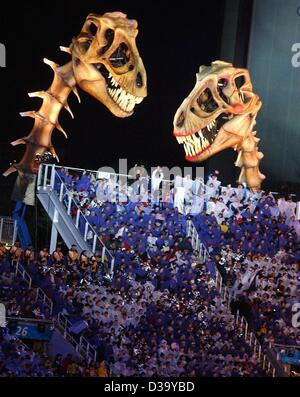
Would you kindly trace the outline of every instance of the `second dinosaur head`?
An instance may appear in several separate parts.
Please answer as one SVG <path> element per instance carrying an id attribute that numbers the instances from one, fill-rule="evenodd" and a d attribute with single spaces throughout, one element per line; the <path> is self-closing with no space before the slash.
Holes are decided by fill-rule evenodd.
<path id="1" fill-rule="evenodd" d="M 259 98 L 253 91 L 249 73 L 246 69 L 237 68 L 233 67 L 231 63 L 220 61 L 215 61 L 209 66 L 201 66 L 199 72 L 196 76 L 196 83 L 193 89 L 178 109 L 174 118 L 174 135 L 179 143 L 184 145 L 186 156 L 186 160 L 194 162 L 201 162 L 209 158 L 217 153 L 226 149 L 238 147 L 244 140 L 261 106 L 261 102 Z"/>

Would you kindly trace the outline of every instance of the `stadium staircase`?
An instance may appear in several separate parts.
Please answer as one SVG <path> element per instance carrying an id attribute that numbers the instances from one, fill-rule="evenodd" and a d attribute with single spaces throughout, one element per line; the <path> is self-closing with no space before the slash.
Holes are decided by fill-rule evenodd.
<path id="1" fill-rule="evenodd" d="M 70 331 L 73 327 L 73 325 L 66 315 L 61 312 L 56 315 L 53 314 L 53 309 L 54 305 L 52 301 L 41 288 L 36 288 L 36 296 L 35 300 L 43 302 L 44 306 L 48 308 L 49 312 L 52 316 L 54 329 L 48 348 L 50 356 L 54 357 L 58 353 L 65 355 L 70 353 L 74 356 L 79 356 L 87 361 L 88 363 L 92 362 L 96 362 L 97 356 L 97 351 L 83 336 L 77 337 Z M 15 276 L 21 277 L 27 285 L 28 289 L 32 289 L 33 285 L 32 278 L 20 263 L 13 262 L 12 264 Z"/>
<path id="2" fill-rule="evenodd" d="M 37 184 L 37 196 L 43 207 L 52 221 L 52 226 L 55 230 L 61 236 L 68 248 L 75 244 L 79 251 L 85 251 L 90 255 L 100 251 L 102 255 L 102 262 L 106 261 L 109 265 L 111 275 L 113 274 L 114 264 L 114 258 L 110 252 L 106 247 L 84 215 L 74 199 L 72 194 L 60 177 L 54 165 L 44 164 L 40 166 Z M 72 216 L 75 207 L 76 216 Z"/>

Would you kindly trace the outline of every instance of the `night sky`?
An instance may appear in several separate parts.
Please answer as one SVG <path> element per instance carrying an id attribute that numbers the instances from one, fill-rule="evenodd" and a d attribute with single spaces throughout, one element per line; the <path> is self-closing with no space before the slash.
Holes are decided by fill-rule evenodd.
<path id="1" fill-rule="evenodd" d="M 148 85 L 148 96 L 141 104 L 136 106 L 134 115 L 126 119 L 119 119 L 114 116 L 99 102 L 80 90 L 82 104 L 78 103 L 75 96 L 70 96 L 69 102 L 75 117 L 74 121 L 66 111 L 61 112 L 60 122 L 70 138 L 66 141 L 60 132 L 54 131 L 53 142 L 62 164 L 92 169 L 96 169 L 101 166 L 117 164 L 119 158 L 127 158 L 132 165 L 137 162 L 152 166 L 160 165 L 171 166 L 190 166 L 192 163 L 185 162 L 183 149 L 172 136 L 172 123 L 175 112 L 182 101 L 194 86 L 196 73 L 200 64 L 208 64 L 219 58 L 223 23 L 224 1 L 198 1 L 197 6 L 192 0 L 164 1 L 91 1 L 77 2 L 64 0 L 58 1 L 28 1 L 24 3 L 8 2 L 1 16 L 0 33 L 0 42 L 5 44 L 7 52 L 7 68 L 0 68 L 1 94 L 1 113 L 0 168 L 1 174 L 9 166 L 9 162 L 21 159 L 24 147 L 11 147 L 8 142 L 29 134 L 34 120 L 20 117 L 18 112 L 38 109 L 41 103 L 39 99 L 27 97 L 27 93 L 39 90 L 45 90 L 50 86 L 53 74 L 50 68 L 41 61 L 45 57 L 61 65 L 68 62 L 71 57 L 59 50 L 59 45 L 68 46 L 72 38 L 79 33 L 86 17 L 91 12 L 101 14 L 110 11 L 122 11 L 139 22 L 139 33 L 137 39 L 137 45 L 147 71 Z M 1 186 L 13 186 L 15 175 L 5 179 L 0 177 Z"/>

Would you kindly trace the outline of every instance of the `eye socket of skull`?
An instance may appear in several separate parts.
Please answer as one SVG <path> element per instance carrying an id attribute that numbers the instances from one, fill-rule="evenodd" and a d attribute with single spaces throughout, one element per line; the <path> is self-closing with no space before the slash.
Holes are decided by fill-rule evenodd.
<path id="1" fill-rule="evenodd" d="M 213 95 L 210 89 L 206 88 L 205 90 L 201 92 L 201 94 L 197 97 L 196 102 L 202 112 L 209 114 L 215 112 L 218 108 L 219 107 L 217 103 L 214 99 Z"/>
<path id="2" fill-rule="evenodd" d="M 118 12 L 108 13 L 101 16 L 94 14 L 89 15 L 79 35 L 73 38 L 71 47 L 72 53 L 74 77 L 79 87 L 106 105 L 112 113 L 119 117 L 125 117 L 132 114 L 135 104 L 140 103 L 147 94 L 146 78 L 146 74 L 142 60 L 139 55 L 135 40 L 138 33 L 136 20 L 128 20 L 125 14 Z M 123 96 L 119 95 L 122 91 Z"/>
<path id="3" fill-rule="evenodd" d="M 238 90 L 242 88 L 245 84 L 246 80 L 244 75 L 240 75 L 235 78 L 235 83 L 236 87 Z"/>
<path id="4" fill-rule="evenodd" d="M 88 29 L 90 33 L 92 36 L 96 36 L 96 35 L 98 31 L 98 27 L 95 23 L 91 21 L 88 27 Z"/>
<path id="5" fill-rule="evenodd" d="M 100 56 L 101 56 L 106 53 L 106 52 L 111 46 L 114 40 L 115 33 L 113 29 L 107 28 L 104 34 L 104 36 L 107 42 L 106 45 L 101 48 L 100 48 L 99 52 L 98 52 Z"/>
<path id="6" fill-rule="evenodd" d="M 253 94 L 252 93 L 252 86 L 250 80 L 247 75 L 243 74 L 236 76 L 234 80 L 234 83 L 239 94 L 240 101 L 246 104 L 250 102 L 252 98 Z"/>
<path id="7" fill-rule="evenodd" d="M 229 104 L 229 102 L 228 98 L 224 92 L 224 88 L 225 89 L 228 87 L 229 83 L 228 79 L 222 78 L 220 80 L 219 78 L 217 85 L 218 93 L 221 99 L 227 104 Z"/>
<path id="8" fill-rule="evenodd" d="M 109 61 L 111 65 L 115 68 L 117 68 L 121 67 L 125 65 L 129 62 L 130 58 L 130 52 L 129 48 L 126 43 L 122 42 L 121 42 L 118 47 L 112 54 L 109 58 Z"/>

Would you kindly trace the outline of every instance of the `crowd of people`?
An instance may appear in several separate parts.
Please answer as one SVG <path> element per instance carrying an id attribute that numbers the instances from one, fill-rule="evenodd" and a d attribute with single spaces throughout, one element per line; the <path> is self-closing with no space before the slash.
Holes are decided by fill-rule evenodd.
<path id="1" fill-rule="evenodd" d="M 271 342 L 299 343 L 299 332 L 291 326 L 289 317 L 292 303 L 299 297 L 299 252 L 295 206 L 292 201 L 276 201 L 273 196 L 262 192 L 251 193 L 242 186 L 222 189 L 216 173 L 211 176 L 203 190 L 199 191 L 191 184 L 194 197 L 188 197 L 183 211 L 174 206 L 174 200 L 142 201 L 140 190 L 131 191 L 137 200 L 99 200 L 99 194 L 107 189 L 108 180 L 97 180 L 87 173 L 74 175 L 61 168 L 56 188 L 59 193 L 60 177 L 67 186 L 76 206 L 72 204 L 71 213 L 74 219 L 79 207 L 115 259 L 114 275 L 109 274 L 108 261 L 97 252 L 90 256 L 85 252 L 79 253 L 74 245 L 66 252 L 59 246 L 52 254 L 45 248 L 36 254 L 31 246 L 23 252 L 17 243 L 8 251 L 0 255 L 4 268 L 11 262 L 20 261 L 32 277 L 33 283 L 43 289 L 54 303 L 53 316 L 62 311 L 73 324 L 85 324 L 75 338 L 83 335 L 97 350 L 98 361 L 114 376 L 266 376 L 260 362 L 244 339 L 231 311 L 216 290 L 215 273 L 217 269 L 231 290 L 233 299 L 232 311 L 243 307 L 250 323 L 255 329 L 263 344 Z M 205 262 L 193 248 L 191 240 L 186 234 L 187 223 L 192 219 L 209 254 Z M 38 310 L 47 318 L 43 307 Z"/>
<path id="2" fill-rule="evenodd" d="M 69 354 L 64 357 L 59 353 L 52 357 L 45 353 L 39 354 L 30 349 L 19 339 L 12 335 L 4 328 L 0 328 L 0 377 L 107 377 L 109 374 L 104 362 L 93 364 L 89 364 L 82 359 L 76 358 Z"/>
<path id="3" fill-rule="evenodd" d="M 296 203 L 290 197 L 286 201 L 283 197 L 276 200 L 272 194 L 249 195 L 241 192 L 238 201 L 236 193 L 229 195 L 227 189 L 226 198 L 226 207 L 224 211 L 212 211 L 208 201 L 206 210 L 194 216 L 193 220 L 201 238 L 210 253 L 209 261 L 213 263 L 212 267 L 216 266 L 230 289 L 235 307 L 242 307 L 246 318 L 256 331 L 260 341 L 264 344 L 282 344 L 300 346 L 300 332 L 292 324 L 292 310 L 293 304 L 299 301 L 300 250 L 299 239 L 299 221 L 295 220 Z M 209 186 L 219 209 L 224 206 L 224 190 L 217 188 L 213 189 L 213 182 L 209 182 Z M 224 213 L 229 210 L 235 213 L 224 219 Z M 216 177 L 212 177 L 212 181 L 217 181 Z M 218 220 L 221 214 L 222 219 Z"/>

